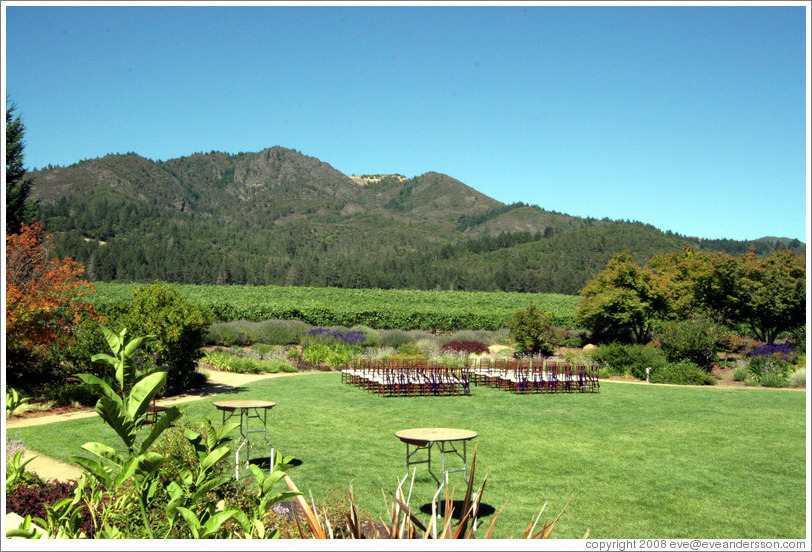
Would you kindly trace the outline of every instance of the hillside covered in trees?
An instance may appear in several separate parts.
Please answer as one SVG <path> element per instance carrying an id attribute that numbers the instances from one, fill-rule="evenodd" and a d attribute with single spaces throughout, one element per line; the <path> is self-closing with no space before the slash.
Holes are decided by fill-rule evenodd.
<path id="1" fill-rule="evenodd" d="M 641 264 L 657 253 L 679 251 L 687 244 L 704 250 L 740 254 L 752 249 L 759 255 L 786 248 L 803 254 L 806 246 L 800 241 L 769 237 L 754 241 L 706 240 L 665 232 L 640 222 L 575 217 L 521 203 L 505 205 L 444 174 L 430 172 L 409 179 L 401 175 L 347 176 L 316 158 L 278 146 L 255 153 L 204 153 L 156 162 L 132 153 L 82 161 L 68 167 L 52 167 L 32 172 L 31 196 L 39 202 L 39 212 L 60 256 L 68 256 L 85 265 L 90 281 L 150 282 L 160 280 L 178 283 L 321 286 L 341 287 L 488 290 L 576 293 L 618 252 L 627 251 Z"/>

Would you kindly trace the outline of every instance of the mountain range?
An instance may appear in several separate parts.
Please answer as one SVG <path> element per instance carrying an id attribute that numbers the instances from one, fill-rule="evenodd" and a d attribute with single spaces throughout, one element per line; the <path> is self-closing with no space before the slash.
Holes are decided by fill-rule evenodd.
<path id="1" fill-rule="evenodd" d="M 522 203 L 504 204 L 447 175 L 431 171 L 411 179 L 399 174 L 347 176 L 323 161 L 277 145 L 256 153 L 231 154 L 213 151 L 157 162 L 132 153 L 113 154 L 63 167 L 50 167 L 30 173 L 34 180 L 31 192 L 59 255 L 70 256 L 85 265 L 89 280 L 150 282 L 156 280 L 183 283 L 310 285 L 348 287 L 492 290 L 575 293 L 619 251 L 629 251 L 640 264 L 657 253 L 680 250 L 686 246 L 737 254 L 751 249 L 762 255 L 780 248 L 806 253 L 801 241 L 770 237 L 749 241 L 703 239 L 664 232 L 642 222 L 577 217 Z"/>

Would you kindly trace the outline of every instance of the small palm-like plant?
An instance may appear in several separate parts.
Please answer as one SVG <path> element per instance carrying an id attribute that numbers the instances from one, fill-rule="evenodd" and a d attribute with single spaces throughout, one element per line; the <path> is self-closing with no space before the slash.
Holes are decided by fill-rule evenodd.
<path id="1" fill-rule="evenodd" d="M 26 397 L 21 397 L 16 389 L 9 387 L 6 392 L 6 417 L 12 417 L 19 408 L 30 401 L 30 398 Z"/>

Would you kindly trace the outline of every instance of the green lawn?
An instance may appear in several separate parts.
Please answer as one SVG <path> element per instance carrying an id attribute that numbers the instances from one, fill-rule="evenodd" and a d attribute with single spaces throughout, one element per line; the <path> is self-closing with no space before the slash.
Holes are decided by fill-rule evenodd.
<path id="1" fill-rule="evenodd" d="M 604 382 L 600 394 L 517 395 L 473 385 L 471 397 L 383 398 L 341 383 L 337 373 L 319 373 L 258 381 L 218 398 L 262 398 L 278 403 L 269 415 L 270 434 L 277 449 L 302 461 L 289 472 L 302 491 L 311 490 L 317 499 L 333 490 L 344 493 L 351 484 L 360 506 L 383 516 L 383 489 L 390 493 L 405 470 L 405 446 L 393 436 L 398 429 L 433 426 L 471 429 L 478 432 L 476 484 L 488 475 L 483 502 L 497 510 L 507 503 L 496 525 L 496 537 L 520 534 L 546 501 L 551 520 L 574 495 L 553 536 L 560 538 L 581 538 L 588 528 L 591 538 L 806 538 L 805 392 L 767 389 L 725 389 L 627 384 Z M 9 431 L 9 438 L 22 438 L 29 448 L 66 460 L 86 441 L 101 440 L 117 445 L 111 431 L 97 417 Z M 429 502 L 435 487 L 420 465 L 411 504 L 418 507 Z M 211 398 L 186 404 L 188 417 L 222 419 Z M 462 488 L 461 474 L 451 474 L 451 482 Z"/>

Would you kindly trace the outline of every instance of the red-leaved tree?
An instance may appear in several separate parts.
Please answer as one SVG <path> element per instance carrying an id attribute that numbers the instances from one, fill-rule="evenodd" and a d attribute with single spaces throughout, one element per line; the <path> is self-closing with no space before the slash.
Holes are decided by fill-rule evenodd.
<path id="1" fill-rule="evenodd" d="M 54 345 L 65 345 L 73 335 L 77 324 L 85 317 L 100 318 L 96 310 L 81 299 L 94 288 L 83 278 L 85 270 L 82 266 L 69 258 L 61 259 L 52 256 L 43 242 L 46 238 L 42 222 L 36 221 L 29 225 L 23 225 L 19 233 L 6 235 L 6 327 L 7 349 L 46 349 Z"/>

